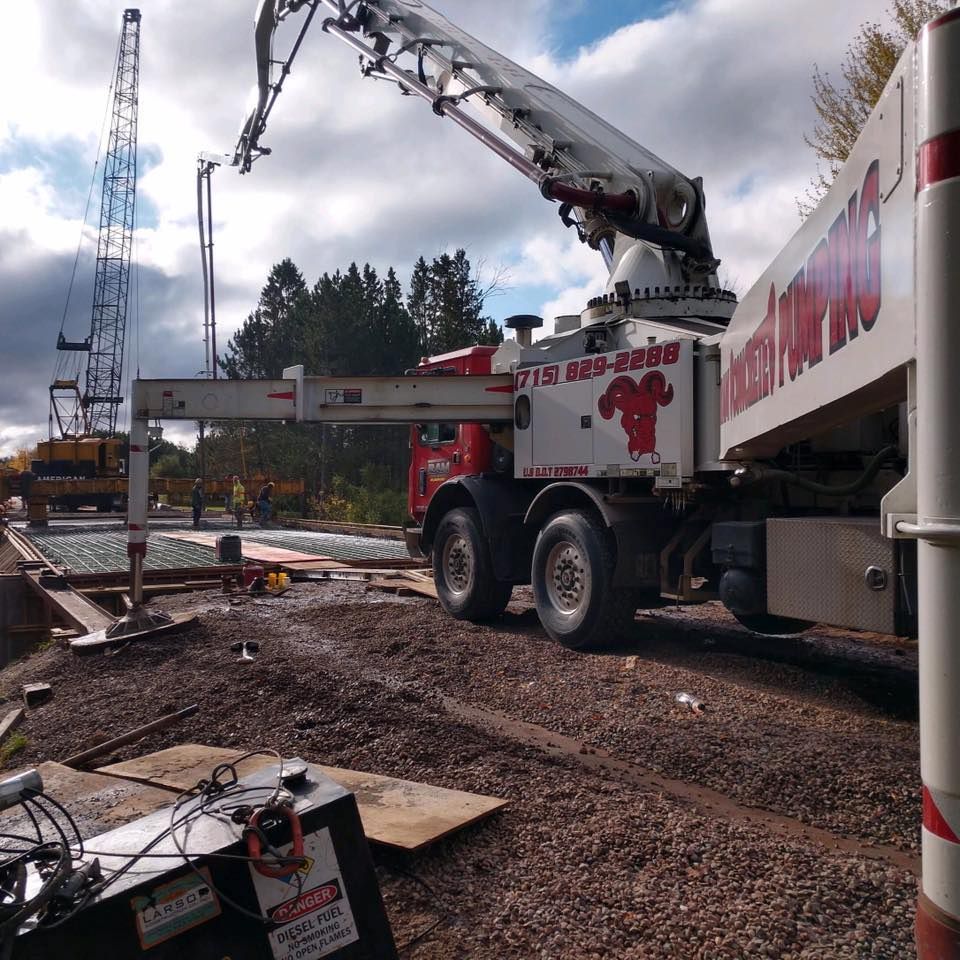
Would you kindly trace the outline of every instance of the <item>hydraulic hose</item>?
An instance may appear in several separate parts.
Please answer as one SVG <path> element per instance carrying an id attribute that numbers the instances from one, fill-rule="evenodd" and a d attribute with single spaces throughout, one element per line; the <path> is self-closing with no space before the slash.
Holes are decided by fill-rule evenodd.
<path id="1" fill-rule="evenodd" d="M 853 495 L 864 489 L 876 476 L 886 458 L 898 452 L 898 447 L 889 445 L 879 451 L 871 460 L 859 478 L 846 484 L 838 485 L 828 485 L 815 482 L 783 469 L 762 469 L 752 478 L 757 481 L 771 479 L 779 480 L 815 494 L 830 497 L 844 497 Z M 738 481 L 733 485 L 738 485 L 743 482 L 744 475 L 740 474 L 731 479 Z"/>
<path id="2" fill-rule="evenodd" d="M 637 202 L 635 196 L 631 193 L 608 194 L 572 186 L 549 177 L 542 182 L 542 192 L 546 198 L 588 209 L 597 208 L 604 211 L 618 212 L 629 215 L 635 211 Z"/>

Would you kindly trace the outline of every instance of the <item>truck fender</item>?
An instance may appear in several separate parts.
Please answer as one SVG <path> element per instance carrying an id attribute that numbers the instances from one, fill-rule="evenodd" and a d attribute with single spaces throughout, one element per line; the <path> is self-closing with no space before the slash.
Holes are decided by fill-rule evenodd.
<path id="1" fill-rule="evenodd" d="M 529 582 L 532 541 L 524 524 L 524 518 L 530 502 L 530 493 L 511 479 L 491 474 L 456 476 L 444 482 L 431 497 L 423 521 L 420 543 L 423 555 L 429 555 L 437 529 L 442 519 L 450 510 L 460 507 L 469 507 L 477 510 L 484 535 L 490 547 L 495 576 L 502 581 L 516 583 Z"/>
<path id="2" fill-rule="evenodd" d="M 623 504 L 613 503 L 596 487 L 577 482 L 559 482 L 548 485 L 539 492 L 530 505 L 524 518 L 524 525 L 530 532 L 531 541 L 535 541 L 537 534 L 549 517 L 563 509 L 586 509 L 596 514 L 613 534 L 616 545 L 616 566 L 614 572 L 614 585 L 659 588 L 659 554 L 664 512 L 659 501 L 652 497 L 649 502 Z"/>

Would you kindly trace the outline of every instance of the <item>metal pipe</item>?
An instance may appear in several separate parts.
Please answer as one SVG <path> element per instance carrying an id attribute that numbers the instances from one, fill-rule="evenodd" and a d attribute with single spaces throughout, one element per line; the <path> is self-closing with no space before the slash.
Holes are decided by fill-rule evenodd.
<path id="1" fill-rule="evenodd" d="M 211 367 L 212 379 L 217 379 L 218 375 L 217 371 L 218 363 L 216 340 L 215 293 L 214 256 L 213 224 L 212 209 L 212 165 L 208 165 L 206 178 L 207 182 L 207 208 L 209 279 L 209 311 L 212 363 Z"/>
<path id="2" fill-rule="evenodd" d="M 960 127 L 960 7 L 926 25 L 919 35 L 916 65 L 918 170 L 916 209 L 917 453 L 918 600 L 921 776 L 923 783 L 922 874 L 916 927 L 919 960 L 957 960 L 960 956 L 960 751 L 957 740 L 957 707 L 960 691 L 960 538 L 943 536 L 948 529 L 960 535 L 960 420 L 957 416 L 956 356 L 960 355 L 960 325 L 956 318 L 956 305 L 960 300 L 960 252 L 955 237 L 960 215 L 960 146 L 952 132 Z M 929 164 L 928 157 L 953 154 L 949 163 Z"/>
<path id="3" fill-rule="evenodd" d="M 203 180 L 207 166 L 207 162 L 201 159 L 198 161 L 197 184 L 197 207 L 198 227 L 201 255 L 202 273 L 204 300 L 204 336 L 205 370 L 209 376 L 210 368 L 209 309 L 209 284 L 204 223 L 203 194 Z"/>

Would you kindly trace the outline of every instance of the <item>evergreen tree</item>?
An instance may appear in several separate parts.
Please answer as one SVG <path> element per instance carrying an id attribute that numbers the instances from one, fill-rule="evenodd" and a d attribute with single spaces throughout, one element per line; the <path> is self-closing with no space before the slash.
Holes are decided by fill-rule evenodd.
<path id="1" fill-rule="evenodd" d="M 255 309 L 228 343 L 226 354 L 219 364 L 229 378 L 275 378 L 281 376 L 283 368 L 303 345 L 304 337 L 306 285 L 301 274 L 292 261 L 288 257 L 272 268 Z"/>
<path id="2" fill-rule="evenodd" d="M 429 355 L 487 342 L 496 343 L 502 342 L 502 334 L 495 323 L 483 315 L 485 293 L 472 273 L 471 264 L 463 248 L 458 248 L 452 257 L 446 252 L 434 258 L 429 266 L 421 256 L 415 265 L 412 276 L 408 310 L 418 330 L 423 352 Z"/>
<path id="3" fill-rule="evenodd" d="M 285 367 L 302 362 L 308 375 L 351 376 L 395 376 L 417 366 L 422 355 L 486 342 L 499 344 L 503 336 L 495 321 L 483 316 L 484 292 L 471 274 L 471 265 L 462 249 L 451 256 L 444 253 L 429 264 L 421 257 L 415 265 L 407 299 L 392 266 L 382 280 L 372 265 L 351 263 L 344 271 L 324 272 L 309 290 L 297 268 L 288 258 L 272 268 L 256 306 L 230 342 L 222 366 L 228 376 L 236 378 L 280 378 Z M 408 460 L 408 428 L 401 426 L 359 426 L 320 424 L 229 423 L 211 424 L 206 447 L 207 474 L 213 476 L 244 474 L 305 479 L 309 494 L 322 497 L 333 491 L 334 500 L 350 490 L 358 516 L 395 520 L 398 501 L 406 487 Z"/>

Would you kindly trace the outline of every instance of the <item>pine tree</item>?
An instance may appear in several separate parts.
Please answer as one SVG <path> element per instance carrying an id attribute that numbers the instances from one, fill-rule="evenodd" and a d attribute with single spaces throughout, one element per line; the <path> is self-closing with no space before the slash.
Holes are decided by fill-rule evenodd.
<path id="1" fill-rule="evenodd" d="M 306 286 L 301 273 L 290 259 L 286 258 L 272 268 L 255 309 L 228 343 L 226 352 L 219 364 L 229 378 L 275 378 L 280 376 L 291 355 L 303 346 L 304 337 Z"/>

